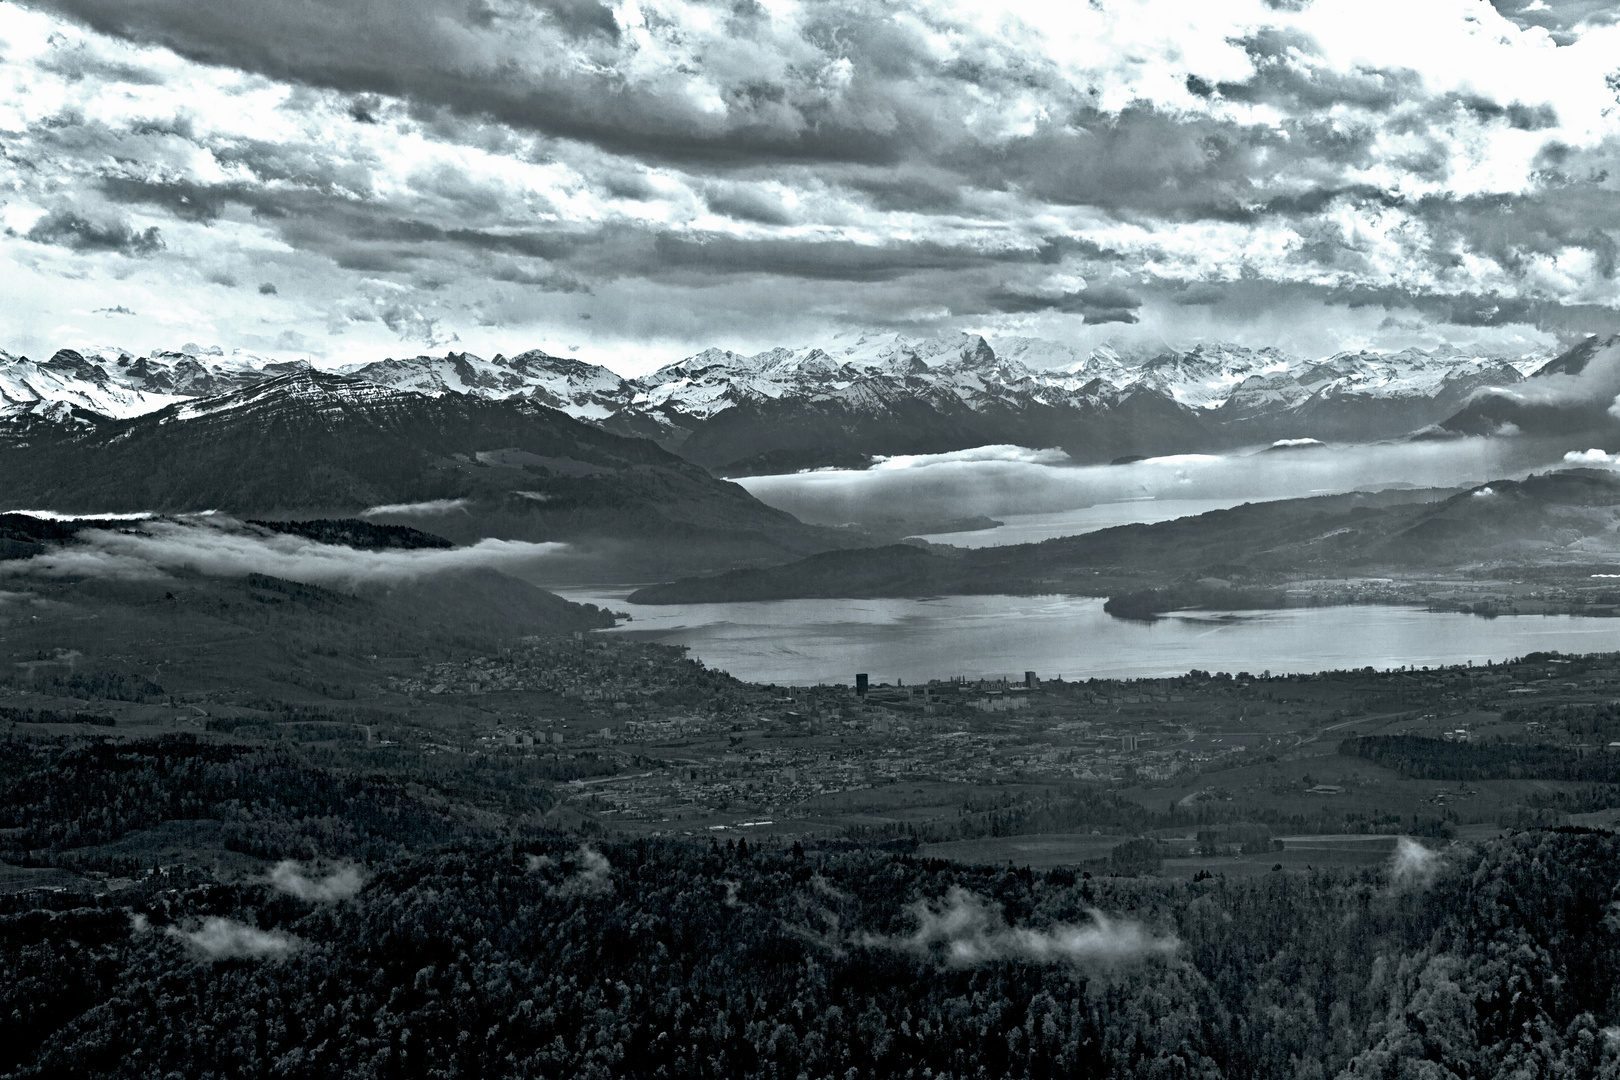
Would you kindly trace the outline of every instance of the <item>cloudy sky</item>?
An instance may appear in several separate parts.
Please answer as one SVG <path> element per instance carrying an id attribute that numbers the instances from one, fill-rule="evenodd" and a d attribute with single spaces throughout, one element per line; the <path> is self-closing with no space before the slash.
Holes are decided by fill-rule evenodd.
<path id="1" fill-rule="evenodd" d="M 1089 342 L 1231 340 L 1311 351 L 1452 341 L 1523 350 L 1620 326 L 1620 30 L 1611 4 L 1574 0 L 1101 0 L 1089 3 L 790 0 L 0 0 L 0 349 L 42 356 L 63 345 L 117 344 L 139 351 L 191 342 L 336 361 L 465 348 L 487 355 L 540 347 L 637 373 L 710 344 L 742 349 L 807 343 L 850 326 L 919 333 L 957 328 Z"/>

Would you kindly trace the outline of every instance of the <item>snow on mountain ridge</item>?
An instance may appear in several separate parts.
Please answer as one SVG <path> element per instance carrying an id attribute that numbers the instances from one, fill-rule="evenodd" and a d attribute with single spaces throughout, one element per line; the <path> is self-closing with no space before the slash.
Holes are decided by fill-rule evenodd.
<path id="1" fill-rule="evenodd" d="M 897 335 L 871 338 L 865 335 L 835 336 L 827 347 L 777 348 L 749 356 L 712 348 L 664 367 L 636 381 L 644 394 L 636 402 L 652 409 L 671 409 L 703 420 L 744 401 L 799 397 L 818 400 L 841 396 L 853 386 L 867 380 L 884 380 L 925 390 L 954 376 L 977 389 L 994 382 L 1025 378 L 1030 374 L 1020 364 L 1009 370 L 981 336 L 962 334 L 913 341 Z"/>
<path id="2" fill-rule="evenodd" d="M 525 396 L 582 420 L 601 420 L 630 405 L 637 391 L 629 383 L 604 367 L 569 358 L 559 358 L 535 349 L 508 358 L 499 354 L 489 361 L 470 353 L 451 353 L 441 358 L 424 355 L 339 367 L 338 372 L 398 389 L 436 395 L 451 391 L 495 399 Z"/>
<path id="3" fill-rule="evenodd" d="M 1218 343 L 1145 352 L 1104 345 L 1085 353 L 1062 343 L 1030 338 L 1005 338 L 999 350 L 978 334 L 956 333 L 923 338 L 853 332 L 831 336 L 823 345 L 773 349 L 747 356 L 713 347 L 630 381 L 599 365 L 534 351 L 486 360 L 470 353 L 407 357 L 340 366 L 336 372 L 398 390 L 427 394 L 462 393 L 497 399 L 522 396 L 580 419 L 600 422 L 617 415 L 643 417 L 666 427 L 682 416 L 700 423 L 742 403 L 775 400 L 823 401 L 858 410 L 882 409 L 904 396 L 981 411 L 999 405 L 1111 405 L 1140 390 L 1161 394 L 1186 407 L 1236 416 L 1299 408 L 1309 401 L 1356 398 L 1413 399 L 1516 383 L 1546 358 L 1477 356 L 1451 346 L 1386 353 L 1348 351 L 1317 359 L 1299 359 L 1277 350 Z M 191 345 L 138 357 L 119 349 L 62 350 L 42 364 L 0 352 L 0 417 L 81 409 L 116 417 L 138 416 L 184 400 L 241 389 L 289 373 L 314 370 L 307 361 L 286 362 Z"/>
<path id="4" fill-rule="evenodd" d="M 1196 345 L 1187 351 L 1165 350 L 1143 359 L 1128 359 L 1106 344 L 1060 368 L 1075 380 L 1100 379 L 1121 390 L 1137 386 L 1149 387 L 1189 407 L 1216 411 L 1231 404 L 1248 412 L 1266 399 L 1275 407 L 1295 406 L 1316 393 L 1331 397 L 1355 394 L 1434 397 L 1461 380 L 1497 380 L 1509 385 L 1541 367 L 1549 357 L 1536 355 L 1514 358 L 1471 354 L 1446 344 L 1429 351 L 1411 348 L 1394 353 L 1347 351 L 1315 359 L 1296 358 L 1270 346 L 1258 349 L 1220 343 Z M 1007 339 L 1003 352 L 1058 363 L 1078 350 L 1035 339 Z"/>
<path id="5" fill-rule="evenodd" d="M 114 417 L 123 418 L 154 411 L 182 398 L 123 385 L 110 377 L 106 371 L 77 354 L 65 350 L 43 364 L 0 352 L 0 415 L 28 413 L 38 416 L 60 415 L 63 408 L 78 408 Z"/>

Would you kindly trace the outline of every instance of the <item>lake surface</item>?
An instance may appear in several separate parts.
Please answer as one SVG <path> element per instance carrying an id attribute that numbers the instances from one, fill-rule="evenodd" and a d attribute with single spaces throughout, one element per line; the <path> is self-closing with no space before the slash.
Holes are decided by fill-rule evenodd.
<path id="1" fill-rule="evenodd" d="M 1201 499 L 1139 499 L 1098 504 L 1082 508 L 1046 513 L 1012 514 L 997 516 L 1004 524 L 998 528 L 953 533 L 923 534 L 919 537 L 932 542 L 967 548 L 976 548 L 1038 542 L 1059 537 L 1078 535 L 1123 525 L 1155 523 L 1229 508 L 1249 502 L 1270 501 L 1265 498 L 1205 498 Z"/>
<path id="2" fill-rule="evenodd" d="M 567 598 L 630 613 L 634 620 L 615 631 L 688 647 L 693 657 L 744 680 L 789 685 L 852 683 L 855 672 L 868 672 L 874 683 L 966 676 L 1019 678 L 1030 669 L 1043 678 L 1146 677 L 1182 674 L 1189 670 L 1303 672 L 1360 667 L 1427 666 L 1506 659 L 1534 651 L 1590 652 L 1620 650 L 1620 620 L 1563 616 L 1508 616 L 1492 619 L 1398 607 L 1356 606 L 1239 613 L 1187 612 L 1147 624 L 1116 620 L 1102 611 L 1102 599 L 1060 596 L 955 596 L 932 599 L 806 600 L 703 605 L 633 606 L 623 600 L 632 588 L 556 589 Z"/>

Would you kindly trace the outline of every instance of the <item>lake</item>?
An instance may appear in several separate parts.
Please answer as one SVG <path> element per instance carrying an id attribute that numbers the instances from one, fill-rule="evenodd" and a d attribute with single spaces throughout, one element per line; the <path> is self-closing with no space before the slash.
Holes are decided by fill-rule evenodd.
<path id="1" fill-rule="evenodd" d="M 1102 599 L 1064 596 L 953 596 L 930 599 L 804 600 L 702 605 L 628 605 L 626 587 L 556 589 L 567 598 L 630 613 L 634 620 L 613 631 L 689 647 L 691 656 L 744 680 L 789 685 L 852 683 L 855 672 L 867 672 L 875 683 L 951 677 L 1016 677 L 1032 669 L 1042 678 L 1149 677 L 1182 674 L 1189 670 L 1302 672 L 1359 667 L 1427 666 L 1506 659 L 1534 651 L 1590 652 L 1620 650 L 1620 620 L 1563 616 L 1508 616 L 1492 619 L 1403 607 L 1355 606 L 1230 613 L 1187 612 L 1146 624 L 1116 620 L 1102 611 Z"/>
<path id="2" fill-rule="evenodd" d="M 1230 508 L 1248 502 L 1264 502 L 1270 499 L 1262 498 L 1138 499 L 1095 504 L 1083 508 L 1041 513 L 1007 514 L 998 517 L 1004 524 L 999 528 L 939 534 L 920 534 L 920 539 L 961 547 L 974 548 L 1039 542 L 1059 537 L 1078 535 L 1129 524 L 1151 524 Z"/>

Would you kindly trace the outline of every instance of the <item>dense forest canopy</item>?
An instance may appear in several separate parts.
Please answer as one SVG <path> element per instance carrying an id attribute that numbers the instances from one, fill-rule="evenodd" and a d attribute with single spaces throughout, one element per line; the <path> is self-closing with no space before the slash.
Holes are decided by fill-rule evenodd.
<path id="1" fill-rule="evenodd" d="M 1385 870 L 1177 880 L 964 866 L 897 853 L 644 842 L 594 845 L 558 835 L 456 842 L 362 866 L 281 864 L 270 874 L 229 885 L 169 871 L 147 874 L 137 886 L 92 900 L 11 896 L 0 902 L 0 1015 L 9 1019 L 0 1059 L 5 1076 L 776 1076 L 1471 1077 L 1620 1075 L 1620 924 L 1610 909 L 1620 878 L 1620 836 L 1565 828 L 1432 852 L 1410 844 Z"/>

